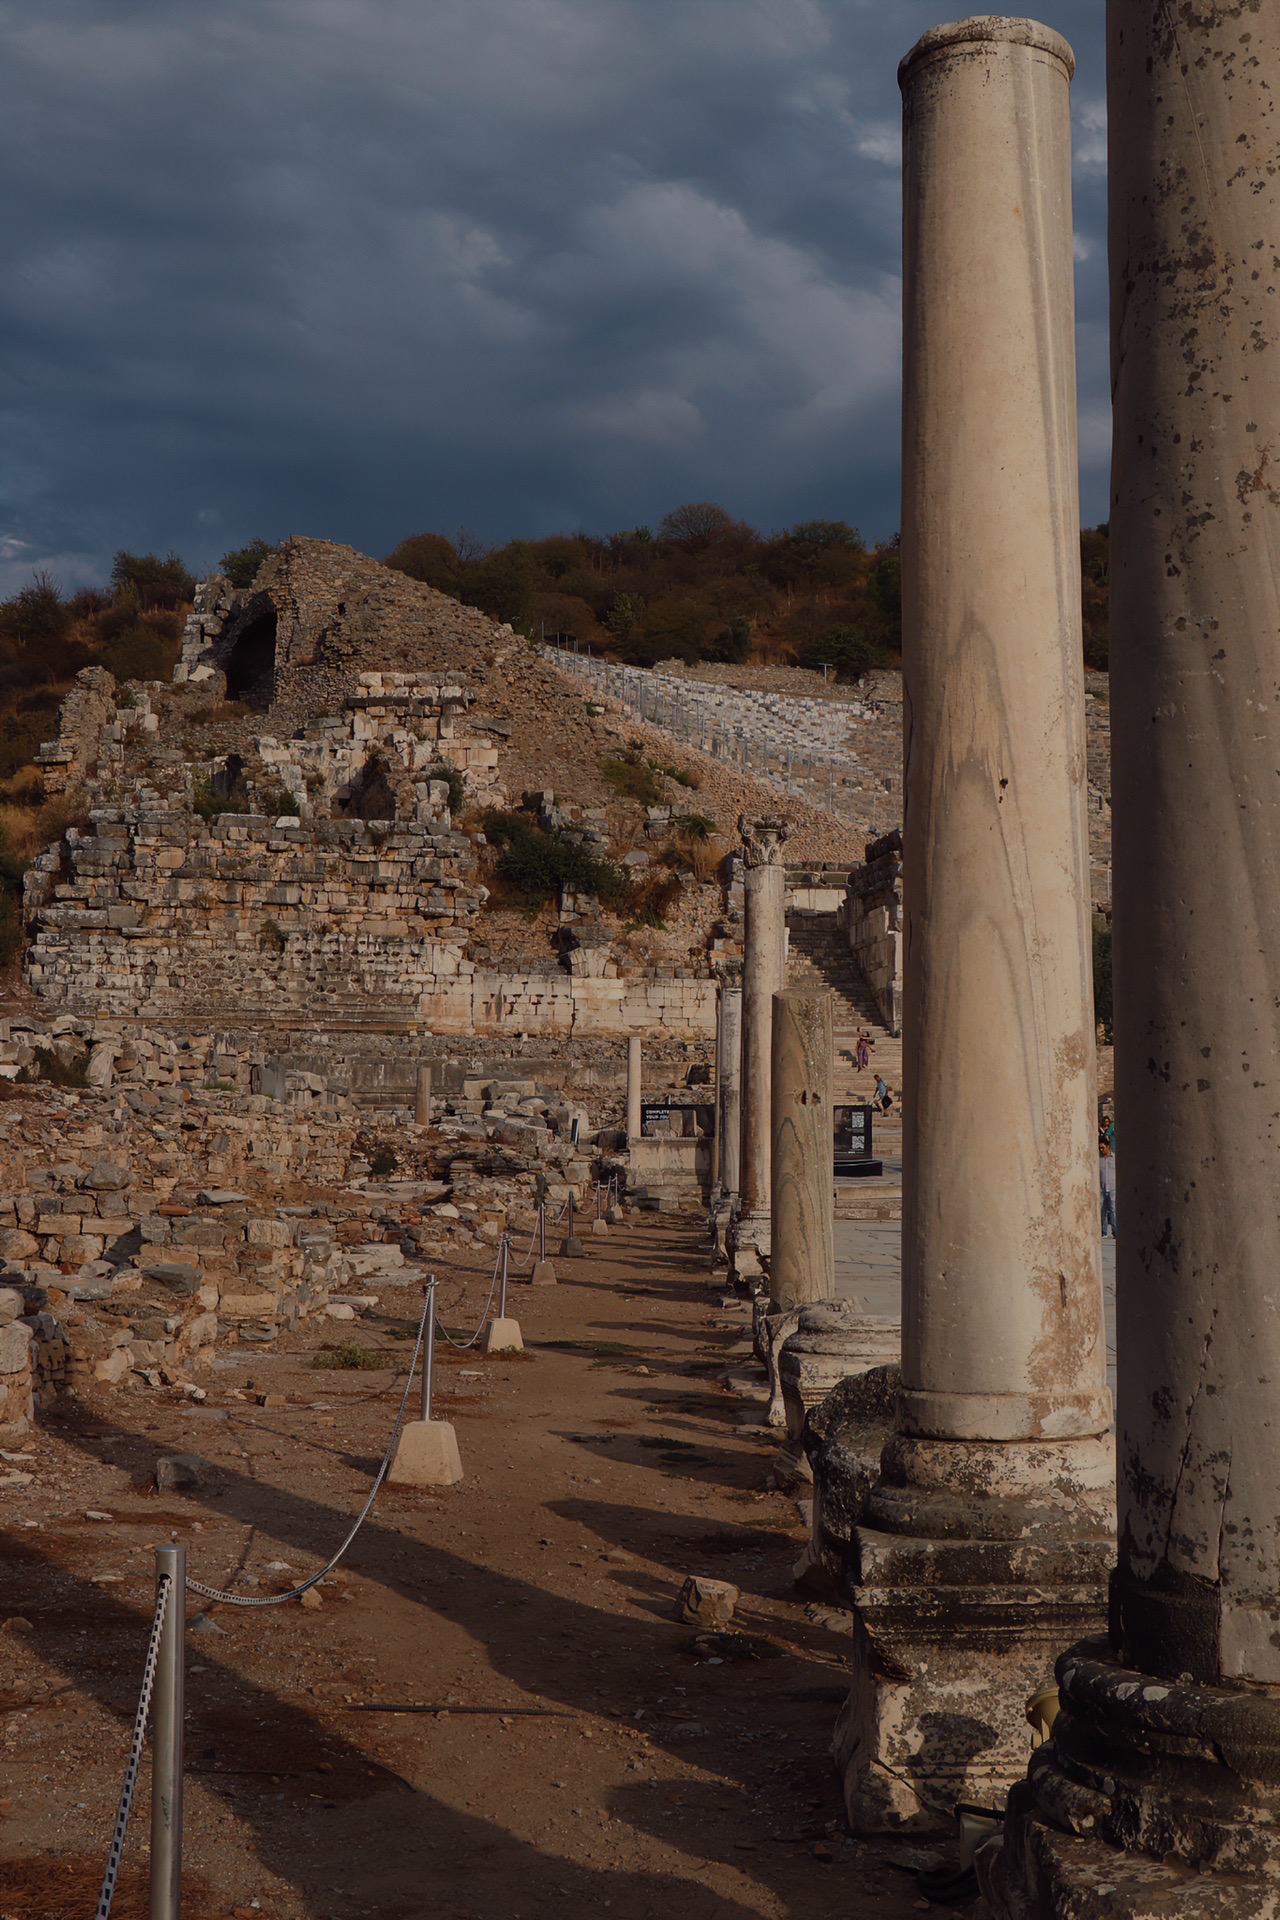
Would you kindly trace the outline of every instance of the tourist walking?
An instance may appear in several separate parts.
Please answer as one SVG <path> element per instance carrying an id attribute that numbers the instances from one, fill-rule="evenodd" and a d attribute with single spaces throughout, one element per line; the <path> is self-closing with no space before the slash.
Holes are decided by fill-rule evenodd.
<path id="1" fill-rule="evenodd" d="M 1099 1143 L 1101 1209 L 1101 1227 L 1102 1237 L 1106 1237 L 1109 1227 L 1113 1240 L 1116 1236 L 1115 1174 L 1115 1156 L 1110 1142 L 1104 1133 Z"/>
<path id="2" fill-rule="evenodd" d="M 855 1052 L 855 1061 L 858 1071 L 865 1071 L 869 1065 L 870 1059 L 870 1045 L 865 1031 L 859 1031 L 857 1038 Z"/>
<path id="3" fill-rule="evenodd" d="M 878 1075 L 873 1095 L 872 1104 L 881 1112 L 887 1114 L 892 1105 L 892 1092 L 882 1075 Z"/>

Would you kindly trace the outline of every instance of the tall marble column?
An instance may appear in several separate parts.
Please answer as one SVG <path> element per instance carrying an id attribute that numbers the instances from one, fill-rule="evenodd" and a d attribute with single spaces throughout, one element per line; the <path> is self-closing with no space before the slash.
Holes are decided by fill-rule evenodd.
<path id="1" fill-rule="evenodd" d="M 785 871 L 782 852 L 790 829 L 779 819 L 740 820 L 745 866 L 740 1193 L 741 1211 L 736 1230 L 738 1248 L 768 1252 L 771 1169 L 771 1064 L 773 995 L 784 985 L 785 923 Z"/>
<path id="2" fill-rule="evenodd" d="M 626 1131 L 629 1139 L 639 1138 L 641 1133 L 642 1065 L 642 1043 L 639 1036 L 629 1036 L 627 1043 L 626 1093 Z"/>
<path id="3" fill-rule="evenodd" d="M 850 1558 L 856 1614 L 852 1693 L 837 1734 L 851 1819 L 861 1827 L 936 1821 L 936 1808 L 1001 1792 L 1026 1768 L 1025 1696 L 1046 1677 L 1064 1624 L 1083 1632 L 1101 1620 L 1112 1523 L 1110 1418 L 1100 1279 L 1076 452 L 1069 90 L 1074 57 L 1058 34 L 1029 21 L 985 17 L 931 30 L 902 62 L 905 125 L 903 614 L 905 679 L 903 1353 L 897 1424 Z"/>
<path id="4" fill-rule="evenodd" d="M 717 1150 L 715 1180 L 717 1194 L 726 1202 L 736 1198 L 739 1183 L 741 1109 L 741 1024 L 742 994 L 739 971 L 723 975 L 718 989 L 715 1066 L 716 1107 L 715 1120 Z"/>
<path id="5" fill-rule="evenodd" d="M 1108 17 L 1114 427 L 1111 584 L 1118 1212 L 1117 1319 L 1119 1548 L 1108 1642 L 1075 1647 L 1058 1666 L 1063 1710 L 1014 1803 L 1003 1851 L 985 1872 L 996 1912 L 1011 1915 L 1162 1915 L 1231 1917 L 1280 1913 L 1280 787 L 1280 480 L 1272 468 L 1280 434 L 1280 11 L 1216 0 L 1170 9 L 1149 0 L 1109 0 Z"/>

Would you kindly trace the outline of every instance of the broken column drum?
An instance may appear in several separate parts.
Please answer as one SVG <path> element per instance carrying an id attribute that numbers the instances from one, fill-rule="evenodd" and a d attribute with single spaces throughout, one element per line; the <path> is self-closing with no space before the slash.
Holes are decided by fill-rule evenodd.
<path id="1" fill-rule="evenodd" d="M 776 993 L 773 1000 L 772 1081 L 771 1253 L 769 1291 L 774 1308 L 784 1312 L 829 1299 L 834 1295 L 834 1189 L 832 1112 L 833 1030 L 832 993 L 793 991 Z"/>
<path id="2" fill-rule="evenodd" d="M 737 1243 L 768 1252 L 771 1190 L 771 1074 L 773 997 L 784 985 L 786 878 L 782 851 L 790 829 L 779 819 L 740 820 L 745 868 L 743 995 L 742 1012 L 741 1207 Z"/>
<path id="3" fill-rule="evenodd" d="M 1048 1676 L 1063 1630 L 1087 1631 L 1101 1620 L 1113 1514 L 1099 1243 L 1076 458 L 1069 96 L 1074 57 L 1059 35 L 1030 21 L 980 18 L 930 31 L 904 60 L 904 398 L 903 597 L 905 702 L 903 1379 L 896 1427 L 851 1554 L 850 1590 L 856 1606 L 852 1691 L 836 1735 L 851 1819 L 861 1828 L 936 1821 L 936 1808 L 1001 1792 L 1026 1768 L 1025 1696 Z"/>
<path id="4" fill-rule="evenodd" d="M 1108 1642 L 1075 1647 L 1059 1664 L 1062 1711 L 1015 1802 L 1003 1850 L 988 1877 L 994 1910 L 1005 1915 L 1259 1915 L 1280 1912 L 1280 1196 L 1276 1175 L 1280 1095 L 1280 493 L 1273 467 L 1280 429 L 1280 13 L 1216 0 L 1158 9 L 1147 0 L 1111 0 L 1108 11 L 1114 433 L 1111 578 L 1118 1177 L 1117 1323 L 1119 1548 Z"/>

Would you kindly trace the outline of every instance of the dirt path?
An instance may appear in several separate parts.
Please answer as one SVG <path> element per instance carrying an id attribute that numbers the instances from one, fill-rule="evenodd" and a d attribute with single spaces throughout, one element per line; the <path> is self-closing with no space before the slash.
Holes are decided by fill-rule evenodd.
<path id="1" fill-rule="evenodd" d="M 632 1222 L 563 1271 L 559 1288 L 512 1291 L 530 1353 L 524 1359 L 445 1355 L 440 1413 L 455 1422 L 467 1478 L 448 1492 L 385 1490 L 339 1577 L 325 1581 L 319 1608 L 213 1609 L 214 1630 L 189 1633 L 186 1920 L 522 1919 L 608 1910 L 618 1920 L 837 1920 L 916 1909 L 915 1883 L 845 1831 L 826 1749 L 843 1682 L 844 1637 L 797 1600 L 788 1578 L 803 1531 L 795 1503 L 763 1488 L 772 1445 L 718 1382 L 741 1328 L 709 1292 L 695 1220 Z M 172 1536 L 188 1544 L 193 1574 L 220 1585 L 240 1566 L 243 1592 L 270 1593 L 321 1564 L 354 1513 L 387 1436 L 398 1391 L 392 1371 L 312 1371 L 314 1349 L 348 1336 L 400 1363 L 419 1290 L 386 1288 L 367 1322 L 293 1338 L 290 1353 L 237 1352 L 211 1376 L 199 1411 L 139 1392 L 70 1410 L 38 1435 L 29 1461 L 0 1463 L 33 1483 L 1 1492 L 7 1547 L 1 1578 L 0 1920 L 79 1920 L 91 1913 L 120 1781 L 151 1604 L 152 1546 Z M 730 1578 L 744 1590 L 738 1621 L 759 1657 L 727 1659 L 674 1620 L 671 1600 L 689 1570 Z M 210 1484 L 182 1495 L 147 1491 L 157 1457 L 189 1450 L 211 1463 Z M 142 1916 L 147 1804 L 143 1791 L 116 1916 Z M 475 1284 L 445 1320 L 463 1326 L 484 1295 Z"/>

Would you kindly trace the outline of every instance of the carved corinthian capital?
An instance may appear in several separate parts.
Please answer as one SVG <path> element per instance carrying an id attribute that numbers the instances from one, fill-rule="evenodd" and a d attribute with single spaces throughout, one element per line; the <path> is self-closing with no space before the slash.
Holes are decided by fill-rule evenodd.
<path id="1" fill-rule="evenodd" d="M 739 830 L 742 838 L 745 864 L 750 871 L 765 866 L 780 866 L 783 862 L 783 847 L 791 832 L 789 824 L 779 819 L 767 818 L 750 819 L 744 815 L 739 819 Z"/>

